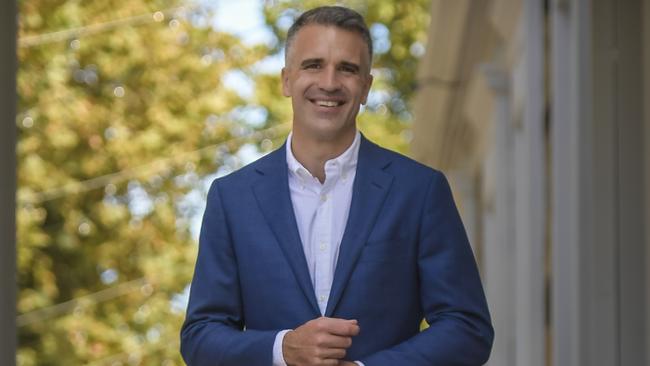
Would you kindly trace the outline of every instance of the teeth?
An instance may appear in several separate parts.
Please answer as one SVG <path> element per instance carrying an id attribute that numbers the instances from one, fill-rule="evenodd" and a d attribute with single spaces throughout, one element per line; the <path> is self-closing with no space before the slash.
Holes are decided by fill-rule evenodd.
<path id="1" fill-rule="evenodd" d="M 329 107 L 335 107 L 339 105 L 339 103 L 335 101 L 326 101 L 319 100 L 315 102 L 320 106 Z"/>

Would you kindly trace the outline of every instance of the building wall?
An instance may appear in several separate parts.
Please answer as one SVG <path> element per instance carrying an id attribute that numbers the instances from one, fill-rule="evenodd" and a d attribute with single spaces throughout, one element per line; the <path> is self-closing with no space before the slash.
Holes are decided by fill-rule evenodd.
<path id="1" fill-rule="evenodd" d="M 481 244 L 475 247 L 497 335 L 489 365 L 622 365 L 642 365 L 650 363 L 650 294 L 650 231 L 649 227 L 650 197 L 650 111 L 650 58 L 648 29 L 650 22 L 650 0 L 560 0 L 545 2 L 530 0 L 493 0 L 481 2 L 482 12 L 489 16 L 481 32 L 494 35 L 488 52 L 460 54 L 458 60 L 465 68 L 454 75 L 459 92 L 435 100 L 436 94 L 421 94 L 416 100 L 415 128 L 419 131 L 413 155 L 455 177 L 451 181 L 462 207 L 472 208 L 463 218 L 468 219 L 472 239 Z M 469 129 L 473 148 L 439 152 L 440 147 L 430 147 L 457 125 Z M 435 57 L 463 48 L 430 40 L 428 47 L 436 51 L 426 54 L 421 73 L 426 74 Z M 454 27 L 467 40 L 475 40 L 479 19 L 473 19 L 474 26 Z M 459 106 L 462 110 L 444 114 L 446 118 L 431 125 L 428 117 Z M 446 141 L 445 145 L 465 146 L 463 141 Z M 444 2 L 434 1 L 437 14 Z M 464 12 L 472 14 L 472 2 Z M 432 17 L 432 30 L 437 18 Z"/>
<path id="2" fill-rule="evenodd" d="M 15 60 L 16 32 L 15 27 L 16 15 L 15 0 L 10 0 L 0 3 L 0 47 L 3 51 L 0 57 L 0 330 L 0 364 L 10 366 L 15 364 L 16 337 L 15 328 L 15 297 L 16 291 L 15 260 L 15 118 L 15 72 L 16 64 Z"/>
<path id="3" fill-rule="evenodd" d="M 616 286 L 617 313 L 619 330 L 619 364 L 626 365 L 645 364 L 645 319 L 649 315 L 645 303 L 645 293 L 649 290 L 645 280 L 644 209 L 644 200 L 645 190 L 643 184 L 647 167 L 644 163 L 644 157 L 643 54 L 643 0 L 629 1 L 624 2 L 609 0 L 616 16 L 615 27 L 617 53 L 615 78 L 617 94 L 615 102 L 616 114 L 614 123 L 617 133 L 617 172 L 619 176 L 616 200 L 618 206 L 616 217 L 618 263 L 616 272 L 618 276 Z"/>

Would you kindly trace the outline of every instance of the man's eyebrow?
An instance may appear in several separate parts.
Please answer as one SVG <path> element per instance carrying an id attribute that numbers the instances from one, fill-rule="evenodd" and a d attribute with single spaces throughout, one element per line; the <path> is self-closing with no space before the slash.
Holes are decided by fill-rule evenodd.
<path id="1" fill-rule="evenodd" d="M 339 64 L 342 66 L 348 67 L 354 70 L 355 71 L 359 71 L 361 66 L 355 63 L 346 61 L 343 61 Z"/>
<path id="2" fill-rule="evenodd" d="M 306 59 L 302 61 L 300 65 L 303 67 L 309 65 L 317 63 L 318 64 L 323 62 L 323 59 L 321 58 L 309 58 L 311 59 Z"/>

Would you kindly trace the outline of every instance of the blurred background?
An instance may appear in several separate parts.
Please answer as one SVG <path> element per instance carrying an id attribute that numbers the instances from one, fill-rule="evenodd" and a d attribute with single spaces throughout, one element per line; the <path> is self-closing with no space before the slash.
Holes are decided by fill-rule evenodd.
<path id="1" fill-rule="evenodd" d="M 281 95 L 279 73 L 284 61 L 283 47 L 287 29 L 303 10 L 332 1 L 196 0 L 18 0 L 1 4 L 0 114 L 0 228 L 0 365 L 182 365 L 178 339 L 197 250 L 196 240 L 209 183 L 280 146 L 290 129 L 291 103 Z M 376 79 L 367 104 L 359 115 L 359 127 L 368 138 L 445 172 L 449 178 L 478 262 L 497 334 L 489 365 L 632 365 L 650 365 L 650 4 L 650 0 L 352 0 L 337 2 L 362 12 L 370 27 L 376 51 L 372 73 Z"/>

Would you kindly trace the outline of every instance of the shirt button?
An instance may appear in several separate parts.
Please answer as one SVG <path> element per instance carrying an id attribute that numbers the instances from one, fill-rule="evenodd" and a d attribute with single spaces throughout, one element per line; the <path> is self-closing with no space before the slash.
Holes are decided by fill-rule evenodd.
<path id="1" fill-rule="evenodd" d="M 328 198 L 328 195 L 326 194 L 322 194 L 321 196 L 321 200 L 322 202 L 326 202 Z"/>
<path id="2" fill-rule="evenodd" d="M 322 242 L 319 247 L 320 250 L 323 251 L 327 248 L 327 245 L 323 242 Z"/>
<path id="3" fill-rule="evenodd" d="M 320 302 L 324 302 L 326 298 L 325 295 L 320 295 L 319 300 Z"/>

